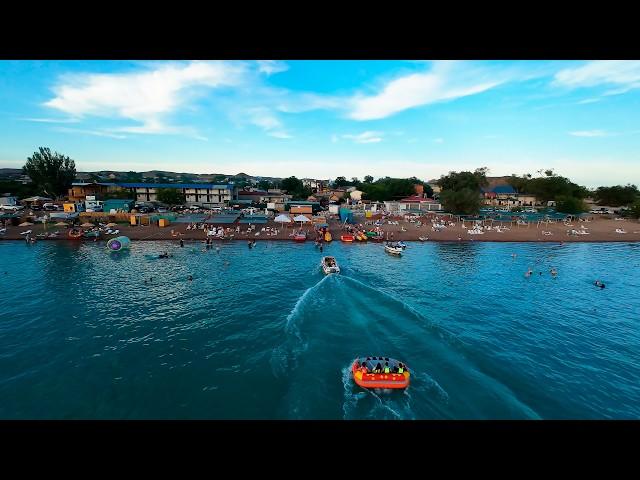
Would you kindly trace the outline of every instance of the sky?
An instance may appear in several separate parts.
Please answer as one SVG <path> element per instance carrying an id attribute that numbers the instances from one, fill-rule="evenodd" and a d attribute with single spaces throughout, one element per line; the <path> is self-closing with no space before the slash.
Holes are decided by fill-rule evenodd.
<path id="1" fill-rule="evenodd" d="M 0 61 L 0 167 L 19 168 L 40 145 L 74 158 L 78 171 L 111 170 L 161 170 L 198 173 L 244 173 L 259 176 L 330 178 L 375 176 L 437 178 L 448 172 L 488 167 L 490 176 L 530 173 L 548 169 L 589 187 L 640 182 L 640 61 L 327 61 L 246 60 L 240 61 Z"/>

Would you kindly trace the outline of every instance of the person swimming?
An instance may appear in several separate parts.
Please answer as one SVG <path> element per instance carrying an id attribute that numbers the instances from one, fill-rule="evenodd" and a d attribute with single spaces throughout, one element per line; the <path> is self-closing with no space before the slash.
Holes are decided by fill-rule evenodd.
<path id="1" fill-rule="evenodd" d="M 550 271 L 551 275 L 555 277 L 556 277 L 558 273 L 556 269 L 554 268 L 553 267 Z"/>
<path id="2" fill-rule="evenodd" d="M 530 267 L 526 273 L 525 272 L 525 277 L 530 277 L 532 274 L 533 272 Z"/>
<path id="3" fill-rule="evenodd" d="M 599 280 L 596 280 L 594 283 L 594 285 L 602 289 L 606 288 L 605 287 L 605 284 Z"/>
<path id="4" fill-rule="evenodd" d="M 189 281 L 192 281 L 193 279 L 192 275 L 189 275 L 188 278 Z"/>

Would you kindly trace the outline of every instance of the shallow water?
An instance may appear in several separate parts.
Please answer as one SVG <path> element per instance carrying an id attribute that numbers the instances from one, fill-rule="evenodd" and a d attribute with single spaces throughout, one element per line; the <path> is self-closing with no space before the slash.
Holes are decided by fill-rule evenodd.
<path id="1" fill-rule="evenodd" d="M 251 250 L 243 242 L 231 243 L 203 252 L 201 244 L 187 243 L 183 249 L 166 242 L 134 242 L 129 252 L 109 254 L 98 243 L 40 242 L 35 245 L 0 241 L 2 291 L 0 309 L 0 418 L 185 418 L 266 419 L 279 418 L 344 419 L 640 418 L 640 244 L 433 243 L 410 245 L 400 259 L 384 254 L 382 244 L 330 244 L 324 253 L 336 256 L 343 274 L 325 277 L 318 266 L 321 255 L 312 243 L 260 242 Z M 412 383 L 406 391 L 364 391 L 351 381 L 349 366 L 355 356 L 385 355 L 406 361 L 412 371 Z M 604 291 L 593 286 L 596 277 L 607 283 Z M 173 258 L 157 259 L 164 250 L 172 252 Z M 536 272 L 530 279 L 523 276 L 529 266 Z M 553 266 L 560 272 L 556 279 L 548 273 Z"/>

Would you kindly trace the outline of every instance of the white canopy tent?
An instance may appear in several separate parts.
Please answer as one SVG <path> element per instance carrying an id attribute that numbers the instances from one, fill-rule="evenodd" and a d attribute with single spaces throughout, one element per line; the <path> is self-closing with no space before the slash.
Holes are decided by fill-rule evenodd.
<path id="1" fill-rule="evenodd" d="M 310 222 L 310 219 L 307 217 L 303 215 L 299 215 L 295 217 L 292 219 L 296 222 L 300 222 L 303 223 Z"/>
<path id="2" fill-rule="evenodd" d="M 289 223 L 292 221 L 290 217 L 284 214 L 280 214 L 282 215 L 278 215 L 274 220 L 275 222 L 280 223 Z"/>

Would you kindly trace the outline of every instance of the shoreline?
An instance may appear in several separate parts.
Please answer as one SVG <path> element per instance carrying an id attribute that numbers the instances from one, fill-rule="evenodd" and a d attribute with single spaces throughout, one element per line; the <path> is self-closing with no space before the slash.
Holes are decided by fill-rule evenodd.
<path id="1" fill-rule="evenodd" d="M 334 239 L 331 243 L 384 243 L 386 240 L 423 243 L 438 242 L 473 243 L 477 242 L 516 243 L 629 243 L 640 242 L 640 222 L 633 220 L 618 221 L 611 219 L 598 218 L 588 222 L 576 222 L 566 225 L 561 222 L 541 225 L 533 224 L 516 226 L 512 225 L 510 229 L 499 232 L 493 230 L 485 230 L 482 234 L 470 235 L 467 230 L 471 225 L 468 221 L 465 226 L 459 222 L 440 231 L 433 231 L 431 223 L 425 223 L 418 229 L 415 223 L 397 219 L 398 225 L 385 224 L 380 228 L 385 235 L 384 242 L 342 242 L 339 237 L 345 233 L 337 220 L 330 220 L 328 230 Z M 103 242 L 118 235 L 129 237 L 133 241 L 169 241 L 178 243 L 181 238 L 186 242 L 200 241 L 204 242 L 207 237 L 204 230 L 186 230 L 187 223 L 173 223 L 166 227 L 120 225 L 115 228 L 120 232 L 116 235 L 101 234 L 97 241 Z M 241 226 L 246 230 L 233 234 L 234 238 L 209 237 L 216 243 L 245 241 L 285 241 L 296 243 L 290 235 L 295 228 L 290 225 L 285 227 L 270 221 L 265 224 L 255 225 L 255 230 L 247 233 L 246 225 Z M 9 226 L 4 234 L 0 234 L 0 241 L 24 241 L 24 236 L 19 233 L 31 230 L 31 236 L 58 231 L 60 236 L 52 238 L 36 238 L 36 241 L 44 241 L 93 242 L 93 239 L 72 240 L 66 237 L 67 228 L 48 225 L 46 231 L 41 223 L 29 227 Z M 310 225 L 301 228 L 308 233 L 306 243 L 315 243 L 315 233 Z M 584 230 L 589 233 L 584 235 L 568 235 L 566 230 Z M 264 227 L 278 230 L 278 235 L 268 235 L 260 230 Z M 624 234 L 616 233 L 616 229 L 623 229 L 628 232 Z M 372 225 L 365 225 L 363 229 L 373 229 Z M 427 237 L 427 241 L 421 241 L 418 237 Z M 551 234 L 544 235 L 543 231 Z"/>

